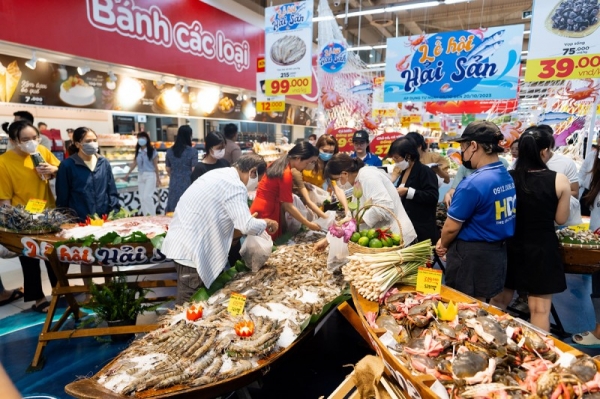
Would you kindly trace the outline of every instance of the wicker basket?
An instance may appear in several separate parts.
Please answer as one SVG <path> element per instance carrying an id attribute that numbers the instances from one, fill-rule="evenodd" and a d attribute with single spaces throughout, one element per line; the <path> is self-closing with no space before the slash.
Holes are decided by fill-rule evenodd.
<path id="1" fill-rule="evenodd" d="M 401 241 L 399 245 L 391 247 L 374 248 L 366 247 L 360 245 L 351 241 L 348 242 L 348 247 L 350 255 L 358 253 L 363 254 L 374 254 L 378 253 L 389 252 L 401 249 L 403 245 L 404 239 L 402 232 L 402 228 L 401 224 L 399 220 L 392 210 L 382 206 L 378 205 L 372 205 L 369 207 L 374 207 L 382 209 L 390 213 L 398 225 L 400 232 L 401 237 Z"/>

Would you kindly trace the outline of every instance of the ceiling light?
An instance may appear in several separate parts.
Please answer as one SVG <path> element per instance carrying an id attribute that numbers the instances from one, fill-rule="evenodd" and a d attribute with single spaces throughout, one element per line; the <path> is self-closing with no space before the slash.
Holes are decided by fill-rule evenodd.
<path id="1" fill-rule="evenodd" d="M 111 82 L 116 82 L 118 79 L 114 72 L 113 71 L 109 69 L 108 73 L 107 74 Z"/>
<path id="2" fill-rule="evenodd" d="M 360 79 L 356 79 L 353 83 L 354 83 L 354 86 L 359 86 L 361 83 Z"/>
<path id="3" fill-rule="evenodd" d="M 242 98 L 245 102 L 247 100 L 248 96 L 245 94 L 243 94 Z"/>
<path id="4" fill-rule="evenodd" d="M 38 59 L 37 59 L 35 51 L 33 51 L 32 54 L 32 58 L 25 63 L 26 66 L 32 70 L 36 68 Z"/>
<path id="5" fill-rule="evenodd" d="M 385 8 L 378 8 L 376 9 L 372 9 L 357 11 L 349 12 L 344 14 L 336 15 L 336 18 L 347 18 L 366 15 L 370 15 L 377 14 L 385 12 Z"/>
<path id="6" fill-rule="evenodd" d="M 181 85 L 179 81 L 177 81 L 175 86 L 175 90 L 178 91 L 182 90 L 181 89 Z"/>
<path id="7" fill-rule="evenodd" d="M 182 90 L 183 93 L 189 93 L 189 87 L 187 82 L 185 82 L 185 83 Z"/>
<path id="8" fill-rule="evenodd" d="M 367 67 L 370 68 L 374 68 L 383 67 L 387 64 L 383 63 L 379 63 L 375 64 L 368 64 Z"/>
<path id="9" fill-rule="evenodd" d="M 371 50 L 374 47 L 367 45 L 366 45 L 364 46 L 349 47 L 347 50 L 352 51 Z"/>
<path id="10" fill-rule="evenodd" d="M 520 53 L 524 55 L 529 53 L 528 52 L 527 50 L 526 50 L 524 50 Z"/>
<path id="11" fill-rule="evenodd" d="M 465 2 L 470 2 L 470 0 L 445 0 L 444 3 L 445 4 L 447 5 L 460 3 Z"/>
<path id="12" fill-rule="evenodd" d="M 92 69 L 86 64 L 82 66 L 79 66 L 77 69 L 78 74 L 82 76 L 89 72 Z"/>
<path id="13" fill-rule="evenodd" d="M 374 49 L 383 49 L 387 48 L 387 44 L 380 44 L 382 45 L 377 45 L 371 47 Z"/>
<path id="14" fill-rule="evenodd" d="M 439 5 L 440 3 L 436 1 L 426 1 L 428 2 L 423 2 L 408 4 L 403 4 L 395 6 L 389 6 L 385 8 L 385 12 L 392 12 L 406 10 L 422 8 L 431 7 Z"/>
<path id="15" fill-rule="evenodd" d="M 158 81 L 156 81 L 157 86 L 161 86 L 165 84 L 166 83 L 165 80 L 165 76 L 161 76 Z"/>
<path id="16" fill-rule="evenodd" d="M 243 99 L 241 92 L 240 92 L 236 98 L 237 101 L 242 101 Z"/>
<path id="17" fill-rule="evenodd" d="M 332 16 L 315 17 L 313 18 L 313 22 L 326 21 L 330 20 L 334 20 L 335 18 L 335 17 L 331 15 Z"/>
<path id="18" fill-rule="evenodd" d="M 522 33 L 524 33 L 524 35 L 526 35 L 530 34 L 530 30 L 526 30 Z"/>

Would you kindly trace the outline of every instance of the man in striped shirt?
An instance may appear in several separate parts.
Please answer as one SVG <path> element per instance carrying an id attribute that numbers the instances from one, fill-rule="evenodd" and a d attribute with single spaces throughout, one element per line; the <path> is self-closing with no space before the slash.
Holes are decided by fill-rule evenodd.
<path id="1" fill-rule="evenodd" d="M 204 286 L 209 287 L 228 264 L 228 254 L 232 241 L 235 228 L 245 235 L 260 235 L 266 228 L 270 234 L 278 230 L 278 222 L 268 219 L 256 219 L 250 213 L 248 205 L 248 192 L 246 186 L 249 182 L 260 178 L 266 169 L 266 163 L 261 156 L 254 154 L 243 155 L 232 167 L 212 170 L 199 178 L 185 191 L 178 204 L 161 250 L 167 257 L 174 259 L 178 275 L 177 304 L 184 304 L 200 288 Z"/>

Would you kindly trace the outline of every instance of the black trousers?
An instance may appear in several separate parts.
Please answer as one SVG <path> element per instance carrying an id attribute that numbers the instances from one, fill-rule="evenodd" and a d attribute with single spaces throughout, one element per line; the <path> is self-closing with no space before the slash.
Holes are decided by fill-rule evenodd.
<path id="1" fill-rule="evenodd" d="M 25 302 L 38 300 L 45 296 L 42 287 L 41 271 L 39 259 L 31 258 L 24 256 L 19 256 L 24 278 L 24 300 Z M 48 261 L 44 261 L 46 266 L 49 279 L 52 287 L 55 287 L 57 283 L 57 279 L 51 266 Z"/>

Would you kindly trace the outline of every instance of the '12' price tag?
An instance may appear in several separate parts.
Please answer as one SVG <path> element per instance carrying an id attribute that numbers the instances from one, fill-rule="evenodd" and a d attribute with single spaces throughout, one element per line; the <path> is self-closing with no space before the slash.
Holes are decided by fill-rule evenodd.
<path id="1" fill-rule="evenodd" d="M 40 213 L 45 209 L 46 203 L 48 201 L 37 199 L 30 199 L 26 205 L 25 210 L 31 213 L 35 214 Z"/>
<path id="2" fill-rule="evenodd" d="M 246 301 L 246 296 L 236 293 L 232 293 L 229 302 L 227 310 L 231 315 L 236 316 L 243 314 L 244 309 Z"/>
<path id="3" fill-rule="evenodd" d="M 427 268 L 423 267 L 419 267 L 417 277 L 416 291 L 428 294 L 436 294 L 440 293 L 441 289 L 442 281 L 442 271 L 440 270 Z"/>

